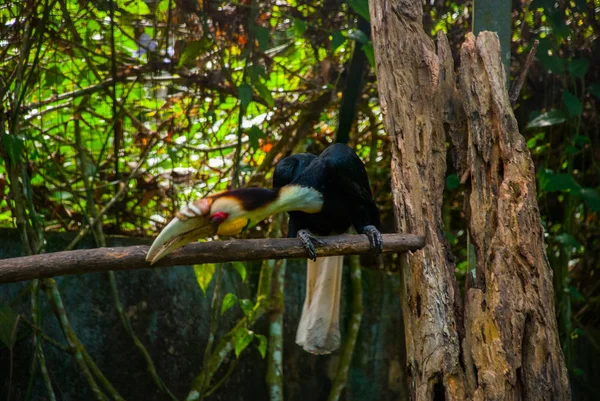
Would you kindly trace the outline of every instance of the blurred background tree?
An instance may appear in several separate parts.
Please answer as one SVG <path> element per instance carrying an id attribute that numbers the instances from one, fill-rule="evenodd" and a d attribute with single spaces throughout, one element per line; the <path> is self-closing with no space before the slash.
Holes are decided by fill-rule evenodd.
<path id="1" fill-rule="evenodd" d="M 234 186 L 269 185 L 273 166 L 282 158 L 294 152 L 319 152 L 334 142 L 344 93 L 359 84 L 351 70 L 354 49 L 367 59 L 356 99 L 356 122 L 350 127 L 349 142 L 367 165 L 376 202 L 382 211 L 385 232 L 394 231 L 389 178 L 390 153 L 378 103 L 372 42 L 358 25 L 360 17 L 368 19 L 367 0 L 282 1 L 106 0 L 83 2 L 68 0 L 4 2 L 0 8 L 0 226 L 18 227 L 27 254 L 45 250 L 44 232 L 63 231 L 93 235 L 98 246 L 103 246 L 105 234 L 141 237 L 155 235 L 185 202 Z M 597 112 L 600 100 L 600 1 L 528 0 L 512 3 L 510 76 L 518 77 L 533 41 L 540 40 L 537 57 L 514 109 L 537 167 L 539 205 L 547 232 L 548 256 L 553 268 L 560 336 L 576 397 L 595 388 L 599 372 L 595 362 L 600 356 L 600 282 L 598 275 L 600 252 L 600 169 L 600 125 Z M 462 280 L 474 271 L 474 257 L 463 218 L 461 184 L 449 162 L 444 210 L 446 233 L 457 259 L 457 276 Z M 433 37 L 439 29 L 447 33 L 456 58 L 465 34 L 473 28 L 472 1 L 434 1 L 425 3 L 425 26 Z M 209 283 L 221 268 L 198 268 L 199 283 Z M 268 221 L 245 234 L 249 237 L 265 236 L 269 229 Z M 120 304 L 115 285 L 115 303 Z"/>

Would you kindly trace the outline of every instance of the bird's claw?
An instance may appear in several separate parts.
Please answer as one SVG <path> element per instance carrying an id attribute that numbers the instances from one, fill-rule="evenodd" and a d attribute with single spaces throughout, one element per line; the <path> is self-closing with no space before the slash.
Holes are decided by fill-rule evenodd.
<path id="1" fill-rule="evenodd" d="M 297 236 L 306 250 L 308 255 L 308 258 L 316 262 L 317 255 L 316 254 L 315 243 L 319 245 L 324 245 L 324 242 L 317 237 L 308 230 L 303 229 L 298 231 Z"/>
<path id="2" fill-rule="evenodd" d="M 372 251 L 377 256 L 381 254 L 383 250 L 383 239 L 381 234 L 376 227 L 372 225 L 368 225 L 363 228 L 363 233 L 368 237 Z"/>

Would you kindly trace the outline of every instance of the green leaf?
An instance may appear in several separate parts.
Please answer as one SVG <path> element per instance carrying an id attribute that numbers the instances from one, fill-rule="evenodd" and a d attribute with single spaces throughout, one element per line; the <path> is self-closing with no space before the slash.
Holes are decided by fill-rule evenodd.
<path id="1" fill-rule="evenodd" d="M 346 37 L 343 35 L 341 31 L 335 31 L 331 36 L 331 49 L 333 53 L 338 48 L 346 41 Z"/>
<path id="2" fill-rule="evenodd" d="M 4 305 L 0 305 L 0 340 L 5 346 L 9 348 L 13 346 L 16 338 L 17 337 L 12 335 L 15 330 L 15 326 L 19 315 L 12 309 L 8 305 L 2 304 Z"/>
<path id="3" fill-rule="evenodd" d="M 223 315 L 225 311 L 226 311 L 232 307 L 237 303 L 237 297 L 236 295 L 232 293 L 228 293 L 224 298 L 221 307 L 221 315 Z"/>
<path id="4" fill-rule="evenodd" d="M 547 179 L 542 189 L 548 192 L 563 191 L 571 191 L 578 194 L 580 190 L 580 187 L 575 180 L 572 175 L 564 173 L 559 174 L 547 174 Z"/>
<path id="5" fill-rule="evenodd" d="M 446 179 L 446 186 L 448 190 L 453 190 L 459 186 L 460 185 L 460 181 L 459 177 L 455 174 L 450 174 Z"/>
<path id="6" fill-rule="evenodd" d="M 573 143 L 579 146 L 583 146 L 586 144 L 591 144 L 590 138 L 586 136 L 582 135 L 575 135 L 573 139 Z"/>
<path id="7" fill-rule="evenodd" d="M 301 38 L 304 34 L 307 28 L 306 22 L 303 20 L 296 18 L 294 18 L 294 23 L 293 27 L 294 31 L 294 35 L 299 38 Z"/>
<path id="8" fill-rule="evenodd" d="M 240 100 L 242 109 L 246 110 L 249 104 L 252 100 L 252 88 L 249 84 L 243 83 L 238 88 L 238 96 Z"/>
<path id="9" fill-rule="evenodd" d="M 244 280 L 245 282 L 247 274 L 246 269 L 244 263 L 240 262 L 233 262 L 232 264 L 235 269 L 239 274 L 243 282 Z"/>
<path id="10" fill-rule="evenodd" d="M 574 59 L 569 62 L 568 68 L 570 72 L 574 78 L 583 78 L 588 71 L 590 63 L 588 59 Z"/>
<path id="11" fill-rule="evenodd" d="M 591 84 L 589 88 L 589 92 L 593 95 L 600 100 L 600 85 L 596 84 Z"/>
<path id="12" fill-rule="evenodd" d="M 537 142 L 540 141 L 544 140 L 545 137 L 545 133 L 543 132 L 539 132 L 533 137 L 528 139 L 527 142 L 527 146 L 529 149 L 533 149 L 534 148 L 537 146 Z"/>
<path id="13" fill-rule="evenodd" d="M 542 52 L 538 54 L 538 58 L 541 62 L 545 69 L 550 71 L 556 74 L 561 74 L 565 72 L 565 61 L 557 56 L 551 56 Z"/>
<path id="14" fill-rule="evenodd" d="M 585 298 L 582 294 L 576 287 L 570 286 L 568 287 L 568 291 L 572 299 L 577 302 L 585 302 Z"/>
<path id="15" fill-rule="evenodd" d="M 265 138 L 266 134 L 259 128 L 255 126 L 252 126 L 251 128 L 247 130 L 247 134 L 249 139 L 250 145 L 253 149 L 257 149 L 259 145 L 259 138 Z"/>
<path id="16" fill-rule="evenodd" d="M 263 359 L 265 358 L 267 349 L 267 339 L 264 335 L 256 334 L 255 333 L 255 337 L 259 340 L 258 349 Z"/>
<path id="17" fill-rule="evenodd" d="M 208 38 L 203 38 L 202 40 L 189 42 L 187 43 L 183 52 L 180 57 L 178 67 L 186 66 L 189 67 L 194 67 L 198 56 L 205 53 L 212 45 L 212 43 Z"/>
<path id="18" fill-rule="evenodd" d="M 362 46 L 362 50 L 363 50 L 372 68 L 375 69 L 374 50 L 373 46 L 372 41 L 368 41 L 370 42 L 366 43 Z"/>
<path id="19" fill-rule="evenodd" d="M 240 299 L 239 302 L 241 308 L 245 316 L 250 316 L 253 310 L 254 305 L 253 302 L 248 299 Z"/>
<path id="20" fill-rule="evenodd" d="M 565 246 L 566 246 L 574 248 L 580 248 L 582 245 L 571 235 L 567 233 L 558 234 L 555 238 L 557 242 Z"/>
<path id="21" fill-rule="evenodd" d="M 46 71 L 45 76 L 44 82 L 44 86 L 49 87 L 55 87 L 61 85 L 66 78 L 62 73 L 59 67 L 55 65 Z"/>
<path id="22" fill-rule="evenodd" d="M 22 138 L 18 136 L 10 134 L 5 134 L 2 136 L 2 140 L 5 150 L 8 154 L 10 158 L 12 166 L 15 166 L 20 158 L 24 146 L 24 142 Z"/>
<path id="23" fill-rule="evenodd" d="M 274 100 L 271 92 L 267 87 L 266 85 L 261 82 L 256 82 L 255 87 L 257 91 L 263 100 L 267 103 L 269 107 L 273 107 L 274 105 Z"/>
<path id="24" fill-rule="evenodd" d="M 368 0 L 347 0 L 347 1 L 349 5 L 354 11 L 355 12 L 366 20 L 370 22 L 370 16 L 369 11 Z"/>
<path id="25" fill-rule="evenodd" d="M 528 123 L 527 127 L 528 129 L 533 128 L 539 128 L 544 127 L 551 126 L 563 123 L 567 120 L 563 112 L 559 110 L 552 110 L 540 115 Z"/>
<path id="26" fill-rule="evenodd" d="M 565 106 L 570 117 L 575 117 L 581 115 L 583 110 L 583 106 L 581 102 L 575 95 L 570 92 L 566 90 L 562 92 L 562 99 Z"/>
<path id="27" fill-rule="evenodd" d="M 211 281 L 216 269 L 214 264 L 204 264 L 200 265 L 194 265 L 194 271 L 197 282 L 206 297 L 206 291 Z"/>
<path id="28" fill-rule="evenodd" d="M 370 41 L 365 33 L 358 29 L 352 29 L 348 31 L 347 36 L 348 38 L 356 41 L 359 42 L 364 45 L 368 43 Z"/>
<path id="29" fill-rule="evenodd" d="M 254 334 L 253 332 L 244 327 L 240 327 L 237 331 L 235 337 L 235 342 L 234 346 L 237 359 L 241 353 L 251 342 L 253 340 Z"/>
<path id="30" fill-rule="evenodd" d="M 254 26 L 254 31 L 259 47 L 262 51 L 264 51 L 268 50 L 269 46 L 270 36 L 270 30 L 262 26 Z"/>
<path id="31" fill-rule="evenodd" d="M 257 64 L 249 67 L 248 68 L 248 74 L 250 77 L 253 84 L 260 82 L 260 77 L 268 78 L 267 77 L 266 71 L 264 66 L 259 64 Z"/>
<path id="32" fill-rule="evenodd" d="M 600 194 L 595 190 L 591 188 L 582 188 L 580 191 L 580 195 L 585 202 L 589 208 L 596 212 L 600 211 Z"/>
<path id="33" fill-rule="evenodd" d="M 125 1 L 117 1 L 118 6 L 131 14 L 138 15 L 145 15 L 150 14 L 150 10 L 145 1 L 143 0 L 129 0 Z"/>

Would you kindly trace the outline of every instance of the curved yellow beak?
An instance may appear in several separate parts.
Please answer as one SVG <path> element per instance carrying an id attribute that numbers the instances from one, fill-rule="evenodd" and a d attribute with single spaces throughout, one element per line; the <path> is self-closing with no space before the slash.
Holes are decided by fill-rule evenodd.
<path id="1" fill-rule="evenodd" d="M 181 247 L 200 238 L 205 238 L 216 234 L 218 227 L 213 224 L 210 220 L 208 214 L 210 207 L 210 201 L 206 199 L 202 199 L 183 208 L 177 215 L 160 233 L 151 246 L 145 259 L 152 264 Z"/>

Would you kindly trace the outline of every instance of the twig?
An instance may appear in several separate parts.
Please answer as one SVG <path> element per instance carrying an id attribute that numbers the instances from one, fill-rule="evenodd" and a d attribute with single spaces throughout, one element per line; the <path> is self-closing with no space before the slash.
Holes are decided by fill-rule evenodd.
<path id="1" fill-rule="evenodd" d="M 145 268 L 239 261 L 298 258 L 306 258 L 306 250 L 296 238 L 280 238 L 278 239 L 249 239 L 205 242 L 190 244 L 172 253 L 151 266 L 145 259 L 149 246 L 138 246 L 68 251 L 0 260 L 0 283 L 11 282 L 72 274 L 79 274 L 110 270 L 121 271 Z M 319 257 L 339 255 L 362 254 L 371 252 L 370 244 L 365 234 L 322 237 L 323 244 L 316 249 Z M 425 246 L 425 237 L 406 234 L 383 234 L 383 253 L 397 253 L 417 250 Z"/>
<path id="2" fill-rule="evenodd" d="M 50 279 L 45 279 L 44 284 L 46 287 L 47 296 L 55 312 L 58 316 L 61 327 L 70 350 L 74 357 L 74 358 L 86 380 L 94 396 L 97 401 L 105 401 L 106 397 L 97 384 L 81 352 L 82 348 L 70 324 L 58 289 L 54 280 Z"/>
<path id="3" fill-rule="evenodd" d="M 234 350 L 235 336 L 236 332 L 242 327 L 250 327 L 261 317 L 268 311 L 268 300 L 260 296 L 257 302 L 251 313 L 244 317 L 225 335 L 224 335 L 215 348 L 200 374 L 194 381 L 192 387 L 185 401 L 195 401 L 200 399 L 203 391 L 203 383 L 209 383 L 230 352 Z M 265 266 L 266 262 L 262 265 Z"/>
<path id="4" fill-rule="evenodd" d="M 511 106 L 514 106 L 518 98 L 526 77 L 529 69 L 532 65 L 537 48 L 539 44 L 539 40 L 535 40 L 530 51 L 528 55 L 524 66 L 519 76 L 513 83 L 510 89 L 509 94 L 509 98 Z"/>
<path id="5" fill-rule="evenodd" d="M 269 395 L 269 401 L 284 401 L 283 386 L 283 326 L 284 304 L 284 283 L 287 260 L 283 260 L 276 264 L 273 274 L 272 297 L 271 311 L 269 315 L 270 320 L 267 357 L 267 371 L 265 379 Z"/>
<path id="6" fill-rule="evenodd" d="M 141 154 L 137 165 L 131 172 L 119 190 L 114 196 L 97 214 L 95 218 L 91 219 L 90 223 L 79 232 L 77 236 L 66 248 L 67 251 L 73 249 L 87 234 L 101 219 L 120 199 L 128 190 L 130 180 L 134 178 L 136 174 L 148 155 L 150 150 L 158 141 L 154 142 L 151 138 L 148 144 Z"/>
<path id="7" fill-rule="evenodd" d="M 208 362 L 212 355 L 211 353 L 214 343 L 215 337 L 218 327 L 220 304 L 221 301 L 220 296 L 221 289 L 223 268 L 222 264 L 218 264 L 217 268 L 217 272 L 211 305 L 212 314 L 210 323 L 208 340 L 205 349 L 203 363 L 203 367 L 208 366 Z M 211 377 L 207 376 L 204 376 L 199 390 L 200 395 L 200 399 L 203 399 L 206 394 L 206 390 L 210 384 Z"/>
<path id="8" fill-rule="evenodd" d="M 54 393 L 51 380 L 49 375 L 40 337 L 36 331 L 34 331 L 33 336 L 34 352 L 38 359 L 43 380 L 50 400 L 55 401 L 56 397 Z M 37 327 L 41 327 L 41 320 L 39 314 L 38 301 L 39 303 L 39 280 L 36 279 L 32 281 L 30 288 L 31 290 L 31 310 L 32 320 Z"/>
<path id="9" fill-rule="evenodd" d="M 362 274 L 358 255 L 353 255 L 350 259 L 350 273 L 352 285 L 352 313 L 347 333 L 347 337 L 342 348 L 341 355 L 337 372 L 331 391 L 327 401 L 335 401 L 339 400 L 342 392 L 347 384 L 348 372 L 351 364 L 361 322 L 363 310 L 362 283 Z"/>

